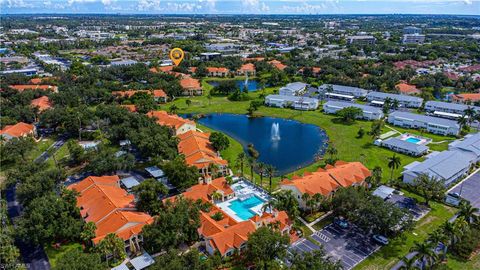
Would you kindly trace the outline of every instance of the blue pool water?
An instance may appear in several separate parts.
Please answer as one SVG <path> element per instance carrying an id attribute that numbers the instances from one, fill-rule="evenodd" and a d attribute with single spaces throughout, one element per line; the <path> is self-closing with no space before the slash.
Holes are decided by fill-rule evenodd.
<path id="1" fill-rule="evenodd" d="M 250 92 L 259 90 L 260 88 L 261 87 L 259 82 L 255 80 L 248 80 L 247 86 L 247 90 Z M 241 90 L 243 90 L 245 86 L 245 80 L 235 80 L 237 87 Z M 217 81 L 208 81 L 207 83 L 215 87 L 219 85 L 219 82 Z"/>
<path id="2" fill-rule="evenodd" d="M 410 137 L 406 139 L 406 141 L 412 143 L 416 144 L 421 141 L 420 139 L 412 137 Z"/>
<path id="3" fill-rule="evenodd" d="M 257 197 L 258 196 L 253 196 L 243 201 L 242 201 L 238 199 L 231 202 L 229 206 L 230 209 L 235 212 L 237 216 L 244 220 L 248 220 L 256 214 L 254 212 L 250 210 L 250 209 L 263 203 L 264 201 Z"/>

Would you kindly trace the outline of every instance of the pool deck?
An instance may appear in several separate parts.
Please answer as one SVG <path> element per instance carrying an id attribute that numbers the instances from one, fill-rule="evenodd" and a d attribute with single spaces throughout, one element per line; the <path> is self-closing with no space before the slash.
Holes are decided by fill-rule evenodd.
<path id="1" fill-rule="evenodd" d="M 265 202 L 270 200 L 271 198 L 267 193 L 259 188 L 248 182 L 243 180 L 241 180 L 231 185 L 232 189 L 235 190 L 236 196 L 231 199 L 216 204 L 216 206 L 225 212 L 235 220 L 238 222 L 241 222 L 245 220 L 240 217 L 230 208 L 231 202 L 240 199 L 238 195 L 244 194 L 250 196 L 256 196 Z M 262 210 L 264 203 L 262 203 L 249 209 L 254 212 L 258 215 L 261 216 L 263 212 Z M 243 188 L 239 189 L 236 187 L 240 187 L 243 186 Z"/>

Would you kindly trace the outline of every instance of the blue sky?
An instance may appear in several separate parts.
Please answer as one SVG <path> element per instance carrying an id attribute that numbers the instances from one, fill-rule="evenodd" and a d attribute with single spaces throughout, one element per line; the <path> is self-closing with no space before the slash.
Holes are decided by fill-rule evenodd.
<path id="1" fill-rule="evenodd" d="M 406 14 L 457 14 L 480 15 L 480 0 L 395 0 L 389 1 L 367 0 L 0 0 L 1 13 L 5 14 L 26 13 L 85 13 L 170 14 L 391 14 L 395 13 Z"/>

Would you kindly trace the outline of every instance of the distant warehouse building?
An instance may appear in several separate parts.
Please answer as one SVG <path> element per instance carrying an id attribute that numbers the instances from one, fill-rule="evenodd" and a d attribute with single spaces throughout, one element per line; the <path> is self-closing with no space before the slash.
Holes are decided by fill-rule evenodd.
<path id="1" fill-rule="evenodd" d="M 427 101 L 425 104 L 425 110 L 439 116 L 439 117 L 452 118 L 458 118 L 462 116 L 468 108 L 473 108 L 476 112 L 480 112 L 480 108 L 475 106 L 470 106 L 463 104 L 435 101 Z"/>
<path id="2" fill-rule="evenodd" d="M 460 131 L 460 127 L 457 121 L 440 118 L 436 117 L 428 116 L 412 113 L 406 112 L 396 111 L 390 114 L 389 113 L 388 122 L 391 124 L 402 127 L 407 128 L 425 129 L 429 132 L 437 134 L 446 135 L 458 135 Z"/>
<path id="3" fill-rule="evenodd" d="M 347 39 L 348 44 L 368 44 L 372 45 L 376 43 L 376 39 L 374 36 L 368 35 L 357 35 L 353 36 L 348 36 Z"/>
<path id="4" fill-rule="evenodd" d="M 334 101 L 328 101 L 323 105 L 323 109 L 325 113 L 330 114 L 334 114 L 338 112 L 340 110 L 349 107 L 354 107 L 359 108 L 362 110 L 363 114 L 361 118 L 363 119 L 370 120 L 377 120 L 383 118 L 384 115 L 381 109 L 376 107 L 359 104 L 346 102 Z"/>
<path id="5" fill-rule="evenodd" d="M 423 102 L 423 99 L 418 97 L 406 95 L 393 94 L 381 92 L 369 92 L 367 95 L 367 99 L 370 103 L 382 106 L 386 99 L 397 100 L 402 107 L 417 108 L 421 107 Z"/>
<path id="6" fill-rule="evenodd" d="M 349 96 L 353 96 L 355 98 L 359 98 L 366 97 L 368 93 L 368 90 L 356 87 L 347 86 L 330 84 L 324 84 L 320 86 L 319 85 L 318 89 L 321 94 L 332 93 Z"/>
<path id="7" fill-rule="evenodd" d="M 408 27 L 403 28 L 403 33 L 406 34 L 420 34 L 422 33 L 422 29 L 417 27 L 412 26 L 408 26 Z"/>
<path id="8" fill-rule="evenodd" d="M 425 35 L 417 34 L 404 34 L 402 39 L 402 43 L 405 44 L 423 44 L 425 41 Z"/>
<path id="9" fill-rule="evenodd" d="M 319 101 L 317 99 L 306 97 L 299 96 L 281 95 L 268 95 L 265 99 L 265 104 L 269 106 L 277 107 L 282 108 L 293 108 L 299 110 L 313 110 L 317 109 L 319 105 Z"/>

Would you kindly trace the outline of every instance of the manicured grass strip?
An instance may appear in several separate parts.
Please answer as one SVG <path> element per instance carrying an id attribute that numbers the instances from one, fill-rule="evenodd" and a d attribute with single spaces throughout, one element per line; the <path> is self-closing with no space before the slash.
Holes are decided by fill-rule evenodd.
<path id="1" fill-rule="evenodd" d="M 82 245 L 79 243 L 70 243 L 68 244 L 61 245 L 58 249 L 56 249 L 50 245 L 46 246 L 45 249 L 46 254 L 49 260 L 50 264 L 52 268 L 55 268 L 57 260 L 63 255 L 63 254 L 68 253 L 76 249 L 82 250 Z"/>

